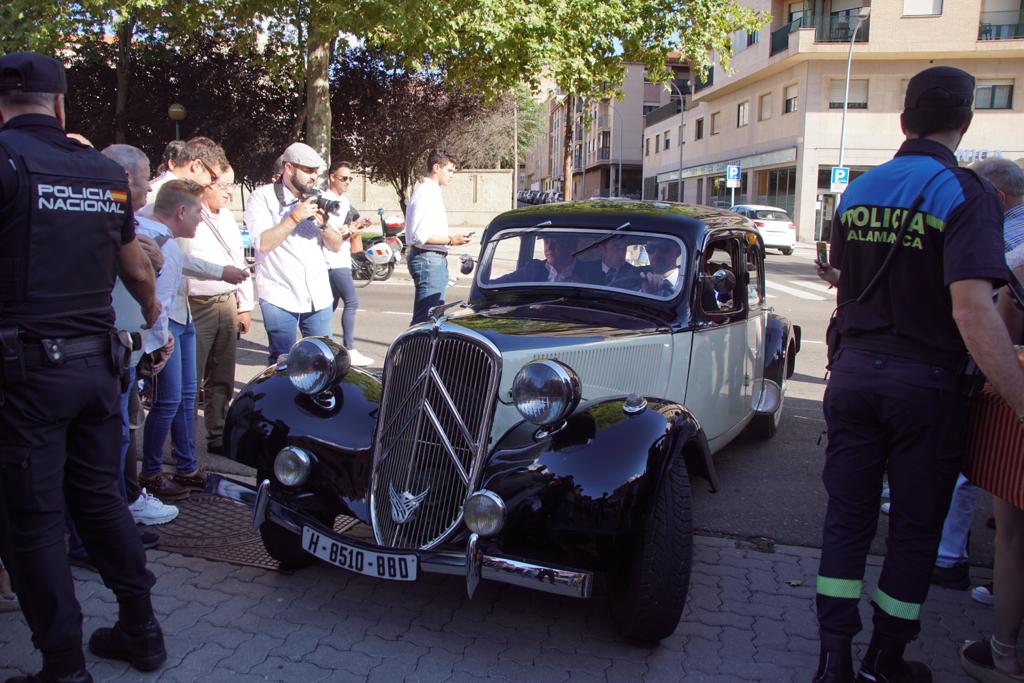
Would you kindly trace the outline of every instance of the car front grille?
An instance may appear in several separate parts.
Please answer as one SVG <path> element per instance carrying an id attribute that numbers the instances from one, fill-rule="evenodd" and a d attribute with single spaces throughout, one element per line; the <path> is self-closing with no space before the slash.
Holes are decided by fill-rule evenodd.
<path id="1" fill-rule="evenodd" d="M 384 393 L 375 447 L 371 499 L 374 534 L 378 543 L 386 547 L 427 549 L 442 543 L 461 523 L 464 500 L 474 488 L 486 447 L 494 408 L 499 370 L 498 356 L 486 342 L 460 330 L 421 328 L 396 341 L 390 350 L 384 372 Z"/>

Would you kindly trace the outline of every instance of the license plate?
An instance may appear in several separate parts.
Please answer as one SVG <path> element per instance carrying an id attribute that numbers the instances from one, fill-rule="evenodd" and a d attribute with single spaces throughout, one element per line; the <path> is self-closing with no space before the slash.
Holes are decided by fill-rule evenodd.
<path id="1" fill-rule="evenodd" d="M 415 581 L 417 577 L 417 556 L 413 554 L 399 554 L 367 550 L 332 539 L 312 528 L 303 526 L 302 543 L 303 550 L 327 562 L 356 573 L 375 578 L 398 581 Z"/>

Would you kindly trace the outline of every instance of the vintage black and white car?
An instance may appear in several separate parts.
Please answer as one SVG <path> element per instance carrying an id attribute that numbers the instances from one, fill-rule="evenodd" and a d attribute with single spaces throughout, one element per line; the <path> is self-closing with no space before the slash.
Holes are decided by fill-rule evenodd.
<path id="1" fill-rule="evenodd" d="M 411 327 L 390 345 L 381 378 L 349 365 L 345 350 L 327 338 L 305 338 L 248 384 L 231 407 L 225 432 L 225 454 L 257 469 L 258 492 L 218 479 L 219 493 L 250 501 L 266 550 L 283 565 L 296 569 L 318 559 L 357 573 L 385 580 L 412 581 L 429 572 L 463 576 L 471 597 L 480 580 L 497 581 L 579 598 L 591 597 L 596 576 L 603 581 L 616 627 L 629 639 L 658 640 L 674 632 L 687 598 L 691 560 L 691 477 L 701 476 L 717 487 L 713 455 L 746 429 L 766 439 L 778 430 L 786 387 L 800 346 L 800 330 L 765 305 L 764 247 L 750 221 L 725 210 L 680 204 L 599 200 L 531 207 L 498 215 L 485 231 L 469 298 L 433 310 L 431 321 Z"/>

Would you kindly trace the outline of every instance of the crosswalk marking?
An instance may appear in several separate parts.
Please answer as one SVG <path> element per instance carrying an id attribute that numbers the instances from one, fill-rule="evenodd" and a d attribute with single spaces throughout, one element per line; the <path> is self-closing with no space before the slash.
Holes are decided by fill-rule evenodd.
<path id="1" fill-rule="evenodd" d="M 790 283 L 799 286 L 819 291 L 834 296 L 836 290 L 828 288 L 829 286 L 819 281 L 818 282 L 809 280 L 789 280 Z"/>
<path id="2" fill-rule="evenodd" d="M 768 288 L 775 289 L 780 291 L 802 299 L 816 301 L 824 301 L 825 297 L 820 296 L 806 292 L 806 291 L 778 283 L 771 280 L 766 280 L 766 285 Z"/>

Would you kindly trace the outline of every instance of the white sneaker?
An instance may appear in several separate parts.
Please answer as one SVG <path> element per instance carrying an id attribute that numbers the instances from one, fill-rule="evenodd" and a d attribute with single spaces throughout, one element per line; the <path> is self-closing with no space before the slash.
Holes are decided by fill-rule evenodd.
<path id="1" fill-rule="evenodd" d="M 143 488 L 138 499 L 128 507 L 136 524 L 151 525 L 160 525 L 170 522 L 178 516 L 179 510 L 175 505 L 168 505 L 162 502 Z"/>
<path id="2" fill-rule="evenodd" d="M 886 502 L 882 503 L 880 507 L 882 514 L 889 515 L 891 508 L 891 502 Z"/>
<path id="3" fill-rule="evenodd" d="M 994 592 L 993 583 L 983 585 L 972 588 L 970 593 L 972 600 L 984 605 L 991 606 L 994 604 Z"/>
<path id="4" fill-rule="evenodd" d="M 364 367 L 373 365 L 375 361 L 371 358 L 362 354 L 355 349 L 350 349 L 348 352 L 351 364 L 352 365 L 358 367 Z"/>

